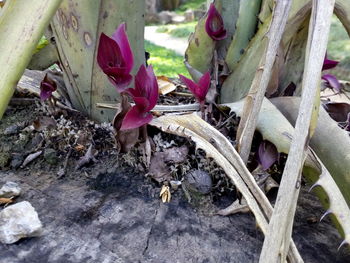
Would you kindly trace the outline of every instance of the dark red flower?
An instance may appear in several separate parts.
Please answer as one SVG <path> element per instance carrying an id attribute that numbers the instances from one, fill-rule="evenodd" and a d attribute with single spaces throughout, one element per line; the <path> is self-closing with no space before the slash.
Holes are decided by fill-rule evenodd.
<path id="1" fill-rule="evenodd" d="M 124 92 L 132 80 L 132 76 L 130 73 L 133 67 L 134 63 L 133 55 L 128 38 L 125 31 L 125 22 L 118 27 L 116 31 L 111 38 L 106 35 L 103 32 L 100 37 L 97 56 L 97 61 L 100 67 L 114 86 L 116 87 L 118 92 Z"/>
<path id="2" fill-rule="evenodd" d="M 198 83 L 198 84 L 182 75 L 179 75 L 179 76 L 181 80 L 188 88 L 192 93 L 198 101 L 200 104 L 204 104 L 205 100 L 205 98 L 210 87 L 210 73 L 208 72 L 206 72 L 200 79 Z"/>
<path id="3" fill-rule="evenodd" d="M 322 70 L 322 71 L 325 70 L 331 69 L 337 66 L 339 62 L 340 61 L 331 60 L 327 58 L 327 54 L 326 54 L 323 65 Z"/>
<path id="4" fill-rule="evenodd" d="M 135 104 L 127 113 L 124 118 L 122 123 L 121 130 L 132 129 L 140 127 L 148 123 L 152 120 L 152 115 L 150 112 L 155 106 L 157 102 L 159 89 L 157 79 L 154 73 L 152 66 L 145 67 L 145 65 L 141 65 L 141 66 L 135 77 L 135 89 L 130 88 L 127 91 L 132 97 L 135 103 Z"/>
<path id="5" fill-rule="evenodd" d="M 41 100 L 45 100 L 51 97 L 53 92 L 56 91 L 57 87 L 57 85 L 55 81 L 48 76 L 48 74 L 47 73 L 42 81 L 41 80 L 40 87 L 40 96 Z"/>
<path id="6" fill-rule="evenodd" d="M 208 12 L 208 16 L 205 24 L 205 28 L 207 33 L 212 39 L 217 41 L 226 38 L 227 34 L 226 30 L 224 27 L 224 23 L 222 17 L 218 11 L 213 3 L 211 3 Z"/>

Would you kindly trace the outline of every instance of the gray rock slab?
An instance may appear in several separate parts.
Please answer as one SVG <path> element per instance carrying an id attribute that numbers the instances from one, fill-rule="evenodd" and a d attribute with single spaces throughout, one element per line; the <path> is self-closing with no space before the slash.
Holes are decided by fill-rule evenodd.
<path id="1" fill-rule="evenodd" d="M 17 263 L 22 262 L 65 262 L 92 262 L 96 263 L 133 262 L 209 262 L 258 262 L 259 255 L 264 237 L 255 226 L 255 220 L 251 214 L 239 214 L 226 217 L 202 215 L 188 204 L 181 191 L 176 192 L 169 204 L 162 204 L 158 197 L 160 188 L 148 181 L 141 175 L 126 171 L 112 174 L 101 174 L 95 179 L 71 179 L 67 178 L 57 179 L 50 175 L 40 174 L 28 174 L 24 176 L 11 173 L 0 173 L 0 182 L 10 180 L 20 181 L 24 194 L 16 201 L 28 200 L 35 206 L 44 225 L 44 233 L 39 237 L 26 239 L 11 245 L 0 245 L 0 256 L 1 262 Z M 327 219 L 323 223 L 309 224 L 306 219 L 311 216 L 319 217 L 323 210 L 313 196 L 304 191 L 297 212 L 294 235 L 295 242 L 306 262 L 346 262 L 343 254 L 336 249 L 341 241 L 339 235 Z"/>
<path id="2" fill-rule="evenodd" d="M 0 211 L 0 242 L 6 244 L 10 244 L 14 243 L 23 238 L 39 236 L 42 231 L 42 225 L 40 221 L 37 213 L 34 208 L 28 201 L 23 201 L 18 203 L 11 205 Z"/>
<path id="3" fill-rule="evenodd" d="M 0 197 L 7 198 L 15 197 L 19 196 L 21 192 L 21 188 L 20 187 L 17 183 L 9 181 L 8 180 L 0 189 Z"/>

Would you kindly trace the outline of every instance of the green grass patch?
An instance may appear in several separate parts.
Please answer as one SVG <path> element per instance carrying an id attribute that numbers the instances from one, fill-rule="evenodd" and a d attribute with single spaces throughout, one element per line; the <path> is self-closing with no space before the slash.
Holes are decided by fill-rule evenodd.
<path id="1" fill-rule="evenodd" d="M 187 70 L 183 62 L 184 58 L 173 51 L 153 44 L 148 41 L 145 41 L 145 50 L 150 53 L 150 59 L 148 60 L 148 64 L 151 64 L 153 67 L 156 75 L 163 75 L 169 77 L 178 77 L 178 73 L 189 77 Z"/>
<path id="2" fill-rule="evenodd" d="M 189 35 L 193 32 L 194 32 L 197 22 L 188 22 L 190 23 L 186 23 L 175 25 L 167 25 L 159 26 L 156 31 L 156 32 L 161 33 L 167 33 L 174 37 L 181 38 L 188 38 Z"/>
<path id="3" fill-rule="evenodd" d="M 205 9 L 206 5 L 206 0 L 189 0 L 187 1 L 181 5 L 174 11 L 179 14 L 183 14 L 185 11 L 189 9 L 196 10 L 200 9 L 204 7 Z"/>
<path id="4" fill-rule="evenodd" d="M 335 17 L 337 16 L 333 16 L 332 21 L 327 51 L 328 51 L 328 54 L 331 59 L 339 60 L 340 64 L 339 65 L 344 67 L 348 69 L 350 69 L 350 39 L 345 29 L 342 25 L 340 21 Z"/>

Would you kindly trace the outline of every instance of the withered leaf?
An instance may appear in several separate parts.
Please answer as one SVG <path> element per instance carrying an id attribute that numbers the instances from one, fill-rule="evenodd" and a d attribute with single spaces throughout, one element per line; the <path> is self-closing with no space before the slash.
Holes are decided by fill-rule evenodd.
<path id="1" fill-rule="evenodd" d="M 33 123 L 34 129 L 37 131 L 42 131 L 48 129 L 53 129 L 57 128 L 57 122 L 53 118 L 45 116 L 41 116 L 40 118 L 36 119 Z"/>
<path id="2" fill-rule="evenodd" d="M 159 182 L 167 181 L 171 179 L 170 172 L 171 172 L 169 166 L 168 168 L 168 163 L 180 163 L 185 161 L 187 157 L 189 151 L 187 146 L 185 145 L 184 145 L 180 147 L 174 147 L 166 149 L 162 152 L 155 152 L 151 159 L 149 171 L 149 175 L 155 180 Z"/>

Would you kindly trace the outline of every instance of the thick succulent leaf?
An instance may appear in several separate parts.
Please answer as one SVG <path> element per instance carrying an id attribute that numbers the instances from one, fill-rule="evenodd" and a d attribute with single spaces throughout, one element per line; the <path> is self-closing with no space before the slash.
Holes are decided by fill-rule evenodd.
<path id="1" fill-rule="evenodd" d="M 335 13 L 347 31 L 350 37 L 350 1 L 346 0 L 336 0 L 335 9 Z"/>
<path id="2" fill-rule="evenodd" d="M 251 85 L 256 71 L 258 70 L 259 63 L 266 49 L 267 42 L 266 33 L 268 31 L 271 20 L 271 15 L 267 16 L 272 3 L 269 1 L 263 1 L 263 9 L 261 14 L 264 18 L 263 21 L 253 39 L 249 43 L 238 63 L 232 68 L 232 72 L 222 85 L 221 100 L 224 103 L 236 101 L 241 99 L 246 96 Z M 307 17 L 309 16 L 311 8 L 311 1 L 299 0 L 292 1 L 292 3 L 282 42 L 282 45 L 288 53 L 291 41 L 296 34 Z M 307 32 L 305 36 L 307 38 Z"/>
<path id="3" fill-rule="evenodd" d="M 195 142 L 197 147 L 203 149 L 206 153 L 208 158 L 213 158 L 218 165 L 222 167 L 225 172 L 242 194 L 254 215 L 259 226 L 264 234 L 267 229 L 267 222 L 264 215 L 269 219 L 272 214 L 272 207 L 268 200 L 256 183 L 253 177 L 248 170 L 239 155 L 228 140 L 217 130 L 199 117 L 197 113 L 183 115 L 165 115 L 152 121 L 150 125 L 155 126 L 166 132 L 188 138 Z M 289 253 L 290 262 L 301 262 L 301 258 L 295 246 L 292 242 Z M 258 206 L 260 205 L 263 210 Z"/>
<path id="4" fill-rule="evenodd" d="M 333 222 L 344 239 L 350 244 L 350 210 L 348 205 L 338 186 L 323 164 L 309 151 L 304 164 L 303 173 L 304 177 L 312 184 L 317 184 L 316 193 L 326 210 L 331 211 Z M 265 140 L 268 140 L 276 146 L 279 152 L 288 154 L 291 141 L 294 132 L 294 128 L 290 123 L 283 115 L 269 100 L 265 99 L 260 112 L 257 125 L 257 129 L 262 135 Z M 239 116 L 242 116 L 244 101 L 239 101 L 234 103 L 224 104 Z"/>
<path id="5" fill-rule="evenodd" d="M 291 83 L 295 84 L 299 94 L 300 93 L 303 74 L 305 62 L 305 56 L 307 41 L 308 32 L 309 24 L 309 15 L 307 15 L 304 20 L 299 27 L 299 29 L 288 43 L 285 43 L 285 55 L 284 53 L 285 62 L 281 72 L 280 82 L 278 94 L 283 95 L 288 87 Z"/>
<path id="6" fill-rule="evenodd" d="M 342 193 L 349 206 L 350 206 L 350 149 L 350 138 L 346 131 L 340 128 L 336 122 L 332 120 L 326 111 L 322 108 L 320 108 L 319 116 L 316 130 L 313 137 L 311 138 L 310 145 L 320 159 L 330 172 Z M 294 126 L 297 115 L 300 102 L 300 98 L 296 97 L 281 97 L 272 99 L 271 101 L 283 114 Z"/>
<path id="7" fill-rule="evenodd" d="M 115 115 L 115 111 L 111 109 L 101 109 L 96 106 L 97 103 L 114 103 L 119 101 L 120 97 L 106 76 L 99 67 L 96 60 L 96 56 L 98 44 L 98 39 L 102 32 L 109 36 L 113 34 L 120 24 L 126 23 L 127 32 L 132 49 L 134 52 L 134 69 L 131 73 L 135 74 L 141 64 L 143 64 L 145 59 L 143 37 L 144 29 L 143 25 L 144 21 L 143 15 L 145 6 L 145 1 L 113 0 L 107 0 L 103 1 L 99 0 L 83 2 L 76 0 L 63 0 L 62 4 L 51 23 L 56 42 L 61 64 L 64 72 L 65 83 L 74 107 L 79 110 L 85 113 L 94 119 L 101 121 L 111 121 Z M 114 12 L 111 10 L 123 10 L 123 12 Z"/>
<path id="8" fill-rule="evenodd" d="M 52 0 L 34 1 L 29 4 L 28 1 L 20 0 L 22 1 L 7 1 L 6 5 L 0 10 L 0 41 L 1 45 L 0 60 L 1 69 L 0 74 L 0 119 L 1 119 L 14 92 L 16 86 L 29 62 L 36 47 L 52 17 L 61 3 L 61 0 Z"/>
<path id="9" fill-rule="evenodd" d="M 258 16 L 260 23 L 260 25 L 264 24 L 269 17 L 271 16 L 273 9 L 274 4 L 274 0 L 262 0 L 261 2 L 261 6 L 259 16 Z"/>
<path id="10" fill-rule="evenodd" d="M 245 0 L 240 3 L 238 19 L 236 25 L 236 30 L 232 40 L 229 46 L 225 60 L 230 70 L 232 70 L 241 57 L 245 50 L 248 45 L 249 41 L 252 39 L 255 34 L 257 28 L 258 20 L 256 18 L 259 11 L 260 10 L 261 0 Z"/>
<path id="11" fill-rule="evenodd" d="M 238 64 L 232 69 L 233 71 L 224 82 L 221 89 L 221 102 L 225 103 L 239 100 L 246 96 L 249 90 L 253 80 L 259 64 L 266 50 L 267 44 L 268 42 L 266 37 L 271 19 L 271 17 L 258 31 L 254 37 L 250 42 L 245 52 L 241 58 Z"/>
<path id="12" fill-rule="evenodd" d="M 207 17 L 207 13 L 199 20 L 197 26 L 196 24 L 195 32 L 190 35 L 189 40 L 189 44 L 186 50 L 185 55 L 185 59 L 190 66 L 202 73 L 203 73 L 211 69 L 211 64 L 215 47 L 215 41 L 209 37 L 205 29 L 205 25 Z"/>

